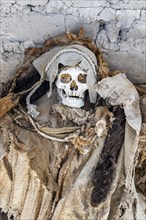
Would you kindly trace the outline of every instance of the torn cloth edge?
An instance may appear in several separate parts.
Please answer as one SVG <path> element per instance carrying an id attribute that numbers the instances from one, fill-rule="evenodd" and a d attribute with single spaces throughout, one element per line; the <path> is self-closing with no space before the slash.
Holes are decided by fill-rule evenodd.
<path id="1" fill-rule="evenodd" d="M 107 99 L 110 104 L 114 106 L 119 105 L 123 105 L 126 117 L 126 119 L 129 125 L 136 131 L 137 135 L 139 134 L 141 127 L 141 122 L 142 124 L 141 118 L 141 114 L 139 106 L 139 97 L 138 93 L 133 84 L 129 81 L 124 73 L 121 73 L 117 75 L 112 77 L 108 77 L 102 80 L 95 85 L 95 89 L 100 96 L 105 99 Z"/>

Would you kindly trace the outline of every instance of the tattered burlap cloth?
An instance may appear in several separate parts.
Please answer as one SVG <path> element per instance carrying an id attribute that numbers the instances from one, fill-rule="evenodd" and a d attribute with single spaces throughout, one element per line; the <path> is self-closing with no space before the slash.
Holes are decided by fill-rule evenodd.
<path id="1" fill-rule="evenodd" d="M 1 132 L 0 150 L 1 156 L 0 192 L 1 202 L 0 206 L 4 212 L 8 213 L 9 218 L 13 214 L 14 219 L 29 220 L 39 219 L 40 220 L 50 219 L 57 220 L 93 219 L 104 220 L 108 219 L 145 220 L 145 202 L 146 198 L 144 180 L 145 176 L 144 164 L 146 160 L 145 148 L 146 126 L 143 124 L 140 137 L 141 121 L 141 115 L 139 107 L 139 97 L 137 92 L 132 83 L 128 81 L 124 74 L 111 73 L 107 65 L 103 61 L 101 52 L 89 41 L 84 39 L 80 32 L 79 36 L 71 34 L 48 41 L 42 49 L 32 49 L 27 57 L 26 61 L 22 67 L 17 73 L 10 87 L 6 87 L 4 92 L 6 97 L 0 99 L 0 112 L 1 120 L 0 122 Z M 101 78 L 106 78 L 98 82 L 95 88 L 102 98 L 107 100 L 111 106 L 123 106 L 126 117 L 126 123 L 124 141 L 117 160 L 114 165 L 115 173 L 109 190 L 104 200 L 97 204 L 92 196 L 94 173 L 102 153 L 107 134 L 106 129 L 97 137 L 95 127 L 99 125 L 95 122 L 102 121 L 108 122 L 107 115 L 111 114 L 106 107 L 96 107 L 95 111 L 91 112 L 80 109 L 74 109 L 57 103 L 55 89 L 52 93 L 52 98 L 48 100 L 46 94 L 36 101 L 40 115 L 33 121 L 23 106 L 19 104 L 25 92 L 19 91 L 16 96 L 12 91 L 16 92 L 15 83 L 17 87 L 19 80 L 18 76 L 24 80 L 28 73 L 27 69 L 35 58 L 51 48 L 49 47 L 69 43 L 76 43 L 81 44 L 89 48 L 96 54 L 99 65 L 99 74 Z M 62 139 L 70 136 L 70 141 L 56 141 L 55 138 Z M 82 131 L 83 139 L 78 135 Z M 51 134 L 50 127 L 55 128 Z M 137 172 L 135 177 L 135 167 Z M 51 140 L 47 137 L 52 136 Z"/>

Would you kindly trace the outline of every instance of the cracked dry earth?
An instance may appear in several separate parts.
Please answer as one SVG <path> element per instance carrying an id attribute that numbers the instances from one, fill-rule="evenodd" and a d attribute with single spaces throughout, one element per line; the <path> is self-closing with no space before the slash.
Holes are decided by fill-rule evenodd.
<path id="1" fill-rule="evenodd" d="M 99 47 L 103 50 L 106 58 L 112 69 L 118 69 L 127 73 L 128 77 L 133 83 L 140 84 L 146 83 L 145 70 L 145 37 L 146 5 L 145 0 L 101 0 L 95 1 L 81 0 L 79 1 L 55 0 L 1 0 L 2 5 L 1 10 L 1 38 L 2 42 L 1 47 L 1 51 L 2 65 L 0 79 L 2 82 L 6 82 L 14 72 L 17 67 L 22 63 L 25 49 L 34 46 L 41 46 L 45 40 L 64 33 L 68 31 L 77 33 L 79 29 L 82 25 L 85 31 L 85 36 L 91 38 L 96 44 Z"/>

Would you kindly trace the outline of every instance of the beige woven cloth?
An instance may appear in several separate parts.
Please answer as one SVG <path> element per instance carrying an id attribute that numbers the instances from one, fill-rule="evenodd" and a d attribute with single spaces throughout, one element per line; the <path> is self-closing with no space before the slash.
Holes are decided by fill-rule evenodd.
<path id="1" fill-rule="evenodd" d="M 1 164 L 0 187 L 1 207 L 4 212 L 7 212 L 9 217 L 13 215 L 15 220 L 32 220 L 36 219 L 41 220 L 49 219 L 58 220 L 73 220 L 77 219 L 106 220 L 121 220 L 145 220 L 145 198 L 136 191 L 134 179 L 134 170 L 137 162 L 139 135 L 141 124 L 141 114 L 139 108 L 139 98 L 137 92 L 132 84 L 123 74 L 119 75 L 101 80 L 96 86 L 96 90 L 103 98 L 107 98 L 112 105 L 116 105 L 123 104 L 127 120 L 126 127 L 125 138 L 116 169 L 115 179 L 114 179 L 111 190 L 108 195 L 107 200 L 98 207 L 92 207 L 90 201 L 92 188 L 91 179 L 95 168 L 97 164 L 100 153 L 104 145 L 105 136 L 96 139 L 94 143 L 89 148 L 89 152 L 85 155 L 79 154 L 71 143 L 62 143 L 41 137 L 37 132 L 22 128 L 14 124 L 10 115 L 7 114 L 1 121 Z M 43 113 L 46 109 L 51 112 L 53 101 L 47 103 L 47 96 L 40 98 L 36 103 L 41 114 L 36 120 L 45 122 L 45 118 L 47 114 L 42 117 Z M 58 118 L 56 117 L 53 122 L 53 126 L 58 124 Z"/>

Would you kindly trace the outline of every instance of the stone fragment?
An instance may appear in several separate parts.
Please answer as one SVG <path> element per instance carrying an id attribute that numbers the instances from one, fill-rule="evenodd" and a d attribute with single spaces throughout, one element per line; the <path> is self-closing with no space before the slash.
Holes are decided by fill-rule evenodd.
<path id="1" fill-rule="evenodd" d="M 20 14 L 16 14 L 13 16 L 9 18 L 5 17 L 6 18 L 2 18 L 2 29 L 3 33 L 9 33 L 15 38 L 22 41 L 25 41 L 33 39 L 33 41 L 37 41 L 41 40 L 41 41 L 48 36 L 52 37 L 61 34 L 63 34 L 65 31 L 64 16 L 62 15 L 55 16 L 55 15 L 48 16 L 44 16 L 39 14 L 34 13 L 30 15 L 32 16 L 27 15 L 23 15 L 23 21 L 22 19 L 22 15 Z"/>
<path id="2" fill-rule="evenodd" d="M 79 11 L 79 20 L 80 18 L 81 22 L 86 23 L 95 22 L 97 19 L 98 14 L 100 14 L 100 13 L 103 9 L 103 7 L 100 7 L 96 8 L 81 8 Z"/>
<path id="3" fill-rule="evenodd" d="M 115 19 L 115 10 L 114 10 L 111 8 L 106 8 L 100 13 L 99 18 L 101 20 L 103 20 L 107 22 L 108 21 L 116 20 Z"/>
<path id="4" fill-rule="evenodd" d="M 78 18 L 74 16 L 71 15 L 67 15 L 66 18 L 66 27 L 67 31 L 73 32 L 74 33 L 78 33 L 81 26 L 84 28 L 85 34 L 84 36 L 89 38 L 93 40 L 95 40 L 96 39 L 97 33 L 99 30 L 99 25 L 100 25 L 98 21 L 87 23 L 83 23 L 80 21 L 78 21 Z"/>
<path id="5" fill-rule="evenodd" d="M 142 9 L 141 14 L 141 19 L 142 21 L 146 21 L 146 9 Z"/>
<path id="6" fill-rule="evenodd" d="M 125 10 L 128 9 L 132 10 L 144 8 L 145 6 L 145 0 L 137 0 L 135 4 L 135 1 L 131 0 L 108 0 L 108 1 L 113 9 L 118 9 L 122 10 L 121 9 Z"/>
<path id="7" fill-rule="evenodd" d="M 100 1 L 90 0 L 92 1 L 87 0 L 84 0 L 80 1 L 82 0 L 74 1 L 72 0 L 71 3 L 72 1 L 72 5 L 73 7 L 82 8 L 87 8 L 98 7 L 102 6 L 103 7 L 109 7 L 109 3 L 105 0 Z M 66 2 L 68 1 L 63 1 Z"/>
<path id="8" fill-rule="evenodd" d="M 2 41 L 2 43 L 4 51 L 9 52 L 17 53 L 21 53 L 21 47 L 20 42 L 13 40 L 9 38 L 3 38 Z"/>
<path id="9" fill-rule="evenodd" d="M 50 1 L 47 5 L 45 9 L 46 12 L 49 13 L 57 13 L 61 12 L 61 11 L 63 8 L 65 12 L 67 7 L 65 6 L 64 5 L 61 1 Z"/>
<path id="10" fill-rule="evenodd" d="M 108 37 L 111 43 L 112 42 L 117 42 L 119 33 L 119 28 L 116 27 L 115 23 L 111 23 L 106 25 L 106 30 Z"/>
<path id="11" fill-rule="evenodd" d="M 135 20 L 140 18 L 140 10 L 117 10 L 116 12 L 116 16 L 117 22 L 116 24 L 118 28 L 129 28 L 131 27 Z"/>
<path id="12" fill-rule="evenodd" d="M 24 0 L 26 1 L 20 0 L 16 0 L 16 3 L 23 6 L 27 5 L 31 5 L 35 7 L 36 6 L 43 6 L 47 4 L 48 2 L 48 0 Z"/>
<path id="13" fill-rule="evenodd" d="M 146 83 L 146 78 L 145 74 L 146 70 L 146 65 L 145 67 L 146 60 L 145 56 L 143 54 L 133 53 L 133 50 L 130 51 L 132 52 L 114 52 L 116 51 L 111 52 L 111 51 L 107 53 L 106 58 L 106 60 L 109 64 L 112 70 L 120 70 L 121 72 L 125 72 L 129 80 L 130 79 L 133 83 L 138 84 L 142 84 Z"/>
<path id="14" fill-rule="evenodd" d="M 98 35 L 96 42 L 97 45 L 100 45 L 105 49 L 109 50 L 110 49 L 109 40 L 108 39 L 106 30 L 101 30 Z"/>
<path id="15" fill-rule="evenodd" d="M 138 39 L 145 38 L 146 36 L 146 23 L 143 21 L 139 20 L 135 22 L 134 28 L 132 28 L 128 31 L 127 36 L 129 38 Z"/>

